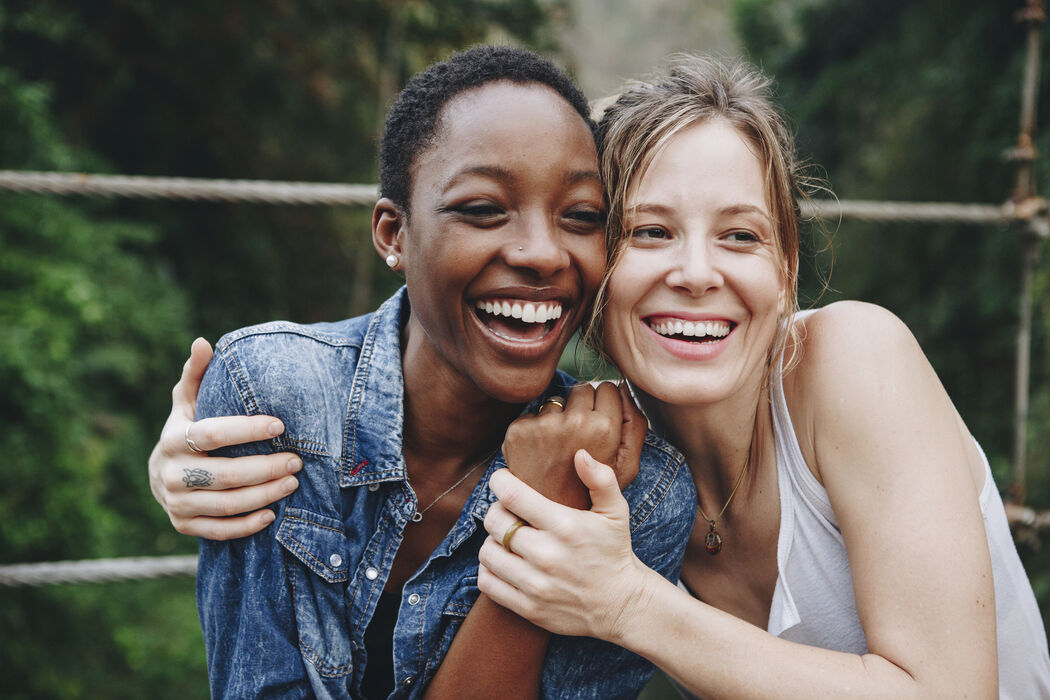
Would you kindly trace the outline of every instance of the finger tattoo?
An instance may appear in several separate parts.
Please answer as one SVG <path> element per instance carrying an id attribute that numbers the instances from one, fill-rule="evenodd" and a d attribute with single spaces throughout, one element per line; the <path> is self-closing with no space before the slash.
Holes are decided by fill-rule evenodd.
<path id="1" fill-rule="evenodd" d="M 211 486 L 214 482 L 214 478 L 211 472 L 205 469 L 195 468 L 184 468 L 185 475 L 183 480 L 187 487 L 194 488 Z"/>

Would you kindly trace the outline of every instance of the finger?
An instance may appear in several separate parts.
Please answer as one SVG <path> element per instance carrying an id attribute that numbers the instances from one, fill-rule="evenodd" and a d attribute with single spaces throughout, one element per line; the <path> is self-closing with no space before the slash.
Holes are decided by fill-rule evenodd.
<path id="1" fill-rule="evenodd" d="M 575 453 L 574 460 L 577 473 L 583 483 L 589 490 L 592 503 L 591 512 L 598 513 L 609 516 L 618 516 L 623 514 L 627 506 L 617 482 L 616 475 L 612 468 L 597 461 L 586 450 L 580 449 Z"/>
<path id="2" fill-rule="evenodd" d="M 498 604 L 527 619 L 533 608 L 528 598 L 519 590 L 482 564 L 479 564 L 478 573 L 478 586 L 481 592 Z"/>
<path id="3" fill-rule="evenodd" d="M 184 365 L 180 379 L 173 389 L 173 411 L 178 410 L 187 418 L 192 420 L 197 396 L 202 379 L 213 355 L 213 350 L 207 340 L 199 337 L 192 343 L 190 356 Z"/>
<path id="4" fill-rule="evenodd" d="M 224 447 L 268 440 L 284 432 L 284 425 L 280 420 L 271 416 L 259 415 L 261 416 L 228 416 L 209 418 L 196 421 L 189 427 L 188 435 L 202 451 L 210 451 Z"/>
<path id="5" fill-rule="evenodd" d="M 256 485 L 280 479 L 301 470 L 303 461 L 294 453 L 277 453 L 275 454 L 251 455 L 233 458 L 213 457 L 180 460 L 165 467 L 164 486 L 171 493 L 193 489 L 224 490 Z"/>
<path id="6" fill-rule="evenodd" d="M 220 491 L 201 489 L 173 492 L 169 494 L 166 503 L 170 517 L 185 520 L 202 516 L 219 517 L 237 516 L 250 513 L 280 500 L 298 488 L 298 480 L 293 476 L 288 476 L 279 480 L 256 485 Z"/>
<path id="7" fill-rule="evenodd" d="M 616 385 L 611 382 L 603 382 L 595 388 L 594 405 L 594 410 L 604 414 L 614 419 L 614 424 L 619 425 L 622 421 L 623 414 L 622 401 L 620 394 Z"/>
<path id="8" fill-rule="evenodd" d="M 520 518 L 506 509 L 501 503 L 497 501 L 490 506 L 483 520 L 483 526 L 490 535 L 498 541 L 501 541 L 507 529 Z"/>
<path id="9" fill-rule="evenodd" d="M 488 537 L 484 542 L 478 553 L 479 563 L 487 568 L 498 577 L 516 587 L 520 588 L 535 576 L 536 571 L 533 565 L 516 554 L 505 549 L 497 538 Z"/>
<path id="10" fill-rule="evenodd" d="M 262 530 L 274 521 L 275 516 L 273 511 L 267 509 L 258 511 L 243 516 L 228 518 L 201 517 L 193 518 L 176 523 L 174 519 L 175 529 L 183 534 L 194 536 L 217 541 L 224 541 L 248 536 Z"/>
<path id="11" fill-rule="evenodd" d="M 536 413 L 537 416 L 550 412 L 557 412 L 559 413 L 563 411 L 566 399 L 560 396 L 555 395 L 549 397 L 539 408 Z"/>
<path id="12" fill-rule="evenodd" d="M 546 498 L 509 472 L 506 468 L 495 471 L 489 481 L 490 487 L 504 508 L 515 516 L 524 520 L 537 529 L 553 529 L 570 513 L 576 513 L 576 509 L 569 508 Z"/>
<path id="13" fill-rule="evenodd" d="M 577 411 L 588 412 L 594 409 L 594 388 L 588 383 L 582 382 L 573 386 L 570 390 L 565 409 L 566 412 Z"/>
<path id="14" fill-rule="evenodd" d="M 620 440 L 620 446 L 617 452 L 617 477 L 621 489 L 631 482 L 638 472 L 640 464 L 641 454 L 648 429 L 648 420 L 638 407 L 631 396 L 625 382 L 620 387 L 619 393 L 623 419 Z"/>

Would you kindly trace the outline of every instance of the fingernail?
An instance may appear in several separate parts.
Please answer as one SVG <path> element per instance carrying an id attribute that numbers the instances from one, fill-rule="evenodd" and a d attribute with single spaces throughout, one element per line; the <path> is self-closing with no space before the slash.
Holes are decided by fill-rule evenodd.
<path id="1" fill-rule="evenodd" d="M 275 518 L 275 514 L 271 511 L 264 511 L 261 515 L 261 521 L 264 526 L 269 524 L 273 522 Z"/>
<path id="2" fill-rule="evenodd" d="M 290 477 L 282 482 L 282 489 L 286 494 L 290 493 L 296 489 L 298 485 L 298 481 L 295 477 Z"/>
<path id="3" fill-rule="evenodd" d="M 279 435 L 284 431 L 284 427 L 280 421 L 274 421 L 269 425 L 268 429 L 270 436 L 275 436 Z"/>
<path id="4" fill-rule="evenodd" d="M 287 469 L 289 473 L 295 473 L 299 471 L 302 467 L 302 463 L 301 459 L 297 457 L 293 457 L 287 461 Z"/>

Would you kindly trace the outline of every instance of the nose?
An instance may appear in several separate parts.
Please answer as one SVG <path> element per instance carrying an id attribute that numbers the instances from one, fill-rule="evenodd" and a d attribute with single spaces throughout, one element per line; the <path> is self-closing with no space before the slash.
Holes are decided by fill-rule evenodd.
<path id="1" fill-rule="evenodd" d="M 671 266 L 666 275 L 667 284 L 680 292 L 693 296 L 698 296 L 724 285 L 724 278 L 719 265 L 719 252 L 716 244 L 707 237 L 684 236 L 682 245 L 674 252 Z"/>
<path id="2" fill-rule="evenodd" d="M 569 266 L 570 258 L 564 239 L 565 234 L 547 215 L 521 216 L 520 225 L 514 228 L 504 248 L 504 258 L 510 266 L 533 271 L 537 277 L 544 278 L 550 277 Z"/>

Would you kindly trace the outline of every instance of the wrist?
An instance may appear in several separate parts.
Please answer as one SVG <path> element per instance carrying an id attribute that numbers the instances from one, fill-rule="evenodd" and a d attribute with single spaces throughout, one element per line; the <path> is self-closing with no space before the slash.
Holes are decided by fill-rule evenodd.
<path id="1" fill-rule="evenodd" d="M 618 609 L 609 621 L 609 630 L 601 638 L 629 649 L 629 641 L 634 633 L 647 627 L 650 623 L 645 612 L 650 608 L 657 596 L 660 586 L 668 582 L 634 556 L 633 565 L 624 578 L 628 585 L 619 588 L 623 591 Z"/>

